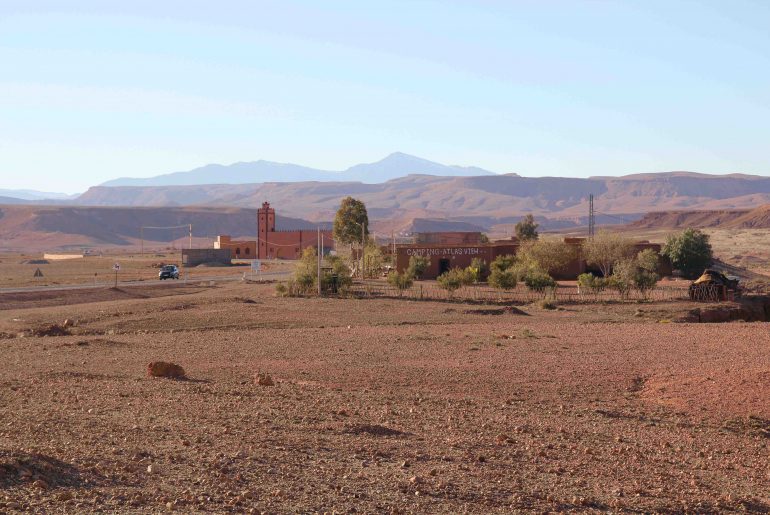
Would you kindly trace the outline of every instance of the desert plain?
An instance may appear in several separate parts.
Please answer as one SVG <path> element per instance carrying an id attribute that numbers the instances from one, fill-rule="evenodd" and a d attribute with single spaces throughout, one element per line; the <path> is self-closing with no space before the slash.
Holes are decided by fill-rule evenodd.
<path id="1" fill-rule="evenodd" d="M 205 282 L 88 290 L 0 295 L 0 512 L 71 513 L 496 513 L 574 511 L 605 512 L 770 512 L 770 335 L 765 322 L 673 323 L 678 313 L 691 309 L 688 302 L 574 304 L 546 310 L 533 304 L 514 306 L 398 299 L 276 298 L 273 284 Z M 177 362 L 187 372 L 184 381 L 146 376 L 149 361 Z"/>

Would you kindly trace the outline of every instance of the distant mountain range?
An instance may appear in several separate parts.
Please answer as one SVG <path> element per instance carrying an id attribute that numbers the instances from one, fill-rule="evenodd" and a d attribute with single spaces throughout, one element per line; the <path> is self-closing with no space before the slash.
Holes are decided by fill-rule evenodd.
<path id="1" fill-rule="evenodd" d="M 601 214 L 616 216 L 620 222 L 636 218 L 648 212 L 690 209 L 749 209 L 770 202 L 770 178 L 735 174 L 718 176 L 683 172 L 658 173 L 618 177 L 568 178 L 550 177 L 532 178 L 515 175 L 488 175 L 461 177 L 410 175 L 377 184 L 366 184 L 359 182 L 297 182 L 227 185 L 207 185 L 132 187 L 93 187 L 77 199 L 78 204 L 108 206 L 158 206 L 191 205 L 226 206 L 253 208 L 269 200 L 278 211 L 290 216 L 314 220 L 331 220 L 343 196 L 351 195 L 365 202 L 373 219 L 382 219 L 410 215 L 418 218 L 491 217 L 501 218 L 519 216 L 528 213 L 553 218 L 571 219 L 587 215 L 589 195 L 594 194 L 596 210 Z"/>
<path id="2" fill-rule="evenodd" d="M 241 162 L 230 165 L 211 164 L 188 171 L 171 173 L 149 178 L 121 178 L 105 182 L 100 186 L 151 186 L 258 183 L 283 182 L 360 182 L 368 184 L 380 183 L 411 174 L 420 174 L 440 176 L 467 176 L 494 175 L 493 172 L 474 167 L 448 166 L 403 153 L 396 152 L 375 163 L 357 164 L 343 171 L 328 171 L 292 164 L 277 163 L 268 161 Z"/>
<path id="3" fill-rule="evenodd" d="M 79 195 L 70 195 L 62 193 L 35 191 L 37 190 L 19 189 L 0 189 L 0 203 L 12 202 L 25 201 L 54 200 L 67 200 L 76 198 Z"/>

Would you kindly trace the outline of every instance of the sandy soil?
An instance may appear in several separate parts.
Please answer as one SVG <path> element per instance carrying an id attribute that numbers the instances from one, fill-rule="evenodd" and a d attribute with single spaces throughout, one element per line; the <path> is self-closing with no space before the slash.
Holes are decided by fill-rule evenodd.
<path id="1" fill-rule="evenodd" d="M 182 512 L 497 513 L 567 510 L 652 512 L 770 511 L 770 339 L 767 323 L 666 324 L 679 305 L 594 305 L 549 311 L 523 305 L 520 312 L 493 306 L 391 300 L 275 299 L 269 286 L 229 284 L 168 297 L 121 299 L 86 304 L 0 310 L 0 354 L 0 512 Z M 160 359 L 183 365 L 188 381 L 146 377 L 147 364 Z M 39 337 L 32 334 L 67 319 L 78 321 L 68 335 Z M 270 373 L 276 386 L 255 385 L 256 372 Z"/>
<path id="2" fill-rule="evenodd" d="M 236 276 L 244 273 L 251 274 L 248 261 L 239 261 L 233 266 L 201 266 L 186 268 L 181 266 L 181 256 L 179 251 L 158 253 L 148 252 L 143 255 L 126 250 L 114 250 L 112 253 L 69 260 L 54 260 L 41 264 L 36 262 L 44 259 L 42 254 L 0 253 L 0 288 L 10 288 L 30 286 L 46 286 L 88 284 L 112 285 L 114 280 L 113 264 L 118 263 L 121 267 L 118 277 L 119 282 L 136 281 L 157 281 L 160 264 L 175 264 L 179 266 L 182 275 L 193 281 L 201 277 Z M 296 263 L 290 261 L 270 261 L 262 264 L 264 272 L 292 271 Z M 38 268 L 42 273 L 43 277 L 33 277 Z"/>

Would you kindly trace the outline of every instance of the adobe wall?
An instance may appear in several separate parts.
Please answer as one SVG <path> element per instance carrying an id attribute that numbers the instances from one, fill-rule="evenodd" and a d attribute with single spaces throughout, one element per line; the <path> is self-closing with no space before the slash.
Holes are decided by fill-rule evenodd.
<path id="1" fill-rule="evenodd" d="M 182 249 L 182 263 L 184 266 L 191 267 L 202 264 L 215 263 L 230 265 L 231 263 L 230 250 L 225 248 L 221 249 L 206 248 L 202 249 Z"/>
<path id="2" fill-rule="evenodd" d="M 279 231 L 263 233 L 262 236 L 265 240 L 260 240 L 260 259 L 285 259 L 294 260 L 300 258 L 305 248 L 312 247 L 317 247 L 318 230 L 299 230 L 297 231 Z M 326 250 L 335 248 L 331 231 L 321 231 L 324 247 Z"/>
<path id="3" fill-rule="evenodd" d="M 448 268 L 464 268 L 470 265 L 473 258 L 479 258 L 490 264 L 496 257 L 504 255 L 516 255 L 519 245 L 515 242 L 508 243 L 497 242 L 488 244 L 468 245 L 407 244 L 396 245 L 396 270 L 401 272 L 407 269 L 410 257 L 414 255 L 431 257 L 430 265 L 421 278 L 425 279 L 434 279 Z M 582 246 L 583 238 L 568 238 L 564 241 L 576 248 L 576 258 L 563 270 L 552 275 L 556 280 L 573 280 L 590 269 L 587 265 L 582 253 Z M 658 273 L 662 276 L 670 276 L 672 272 L 670 260 L 661 255 Z M 661 249 L 661 244 L 642 242 L 635 245 L 637 253 L 645 249 L 652 249 L 659 253 Z"/>
<path id="4" fill-rule="evenodd" d="M 515 255 L 518 245 L 512 244 L 502 244 L 454 245 L 420 245 L 416 244 L 402 245 L 397 245 L 396 251 L 397 255 L 396 268 L 399 272 L 404 271 L 408 266 L 411 255 L 430 257 L 430 264 L 423 275 L 422 279 L 436 279 L 443 271 L 453 268 L 464 268 L 469 266 L 474 258 L 478 258 L 490 263 L 499 255 Z"/>

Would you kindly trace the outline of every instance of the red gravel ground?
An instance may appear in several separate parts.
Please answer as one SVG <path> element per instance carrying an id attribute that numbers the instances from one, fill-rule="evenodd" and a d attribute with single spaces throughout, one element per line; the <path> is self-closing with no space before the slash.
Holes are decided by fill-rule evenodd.
<path id="1" fill-rule="evenodd" d="M 562 511 L 706 512 L 711 511 L 770 512 L 770 334 L 767 323 L 668 324 L 679 305 L 589 305 L 549 311 L 520 305 L 521 313 L 492 306 L 434 302 L 274 298 L 271 287 L 239 284 L 179 291 L 168 297 L 129 298 L 71 305 L 21 308 L 8 303 L 0 317 L 0 512 L 185 512 L 492 513 Z M 166 360 L 184 366 L 187 381 L 146 377 L 147 363 Z M 61 336 L 38 337 L 31 335 L 68 319 L 78 321 Z M 261 386 L 253 380 L 259 371 L 270 375 L 276 386 Z"/>

